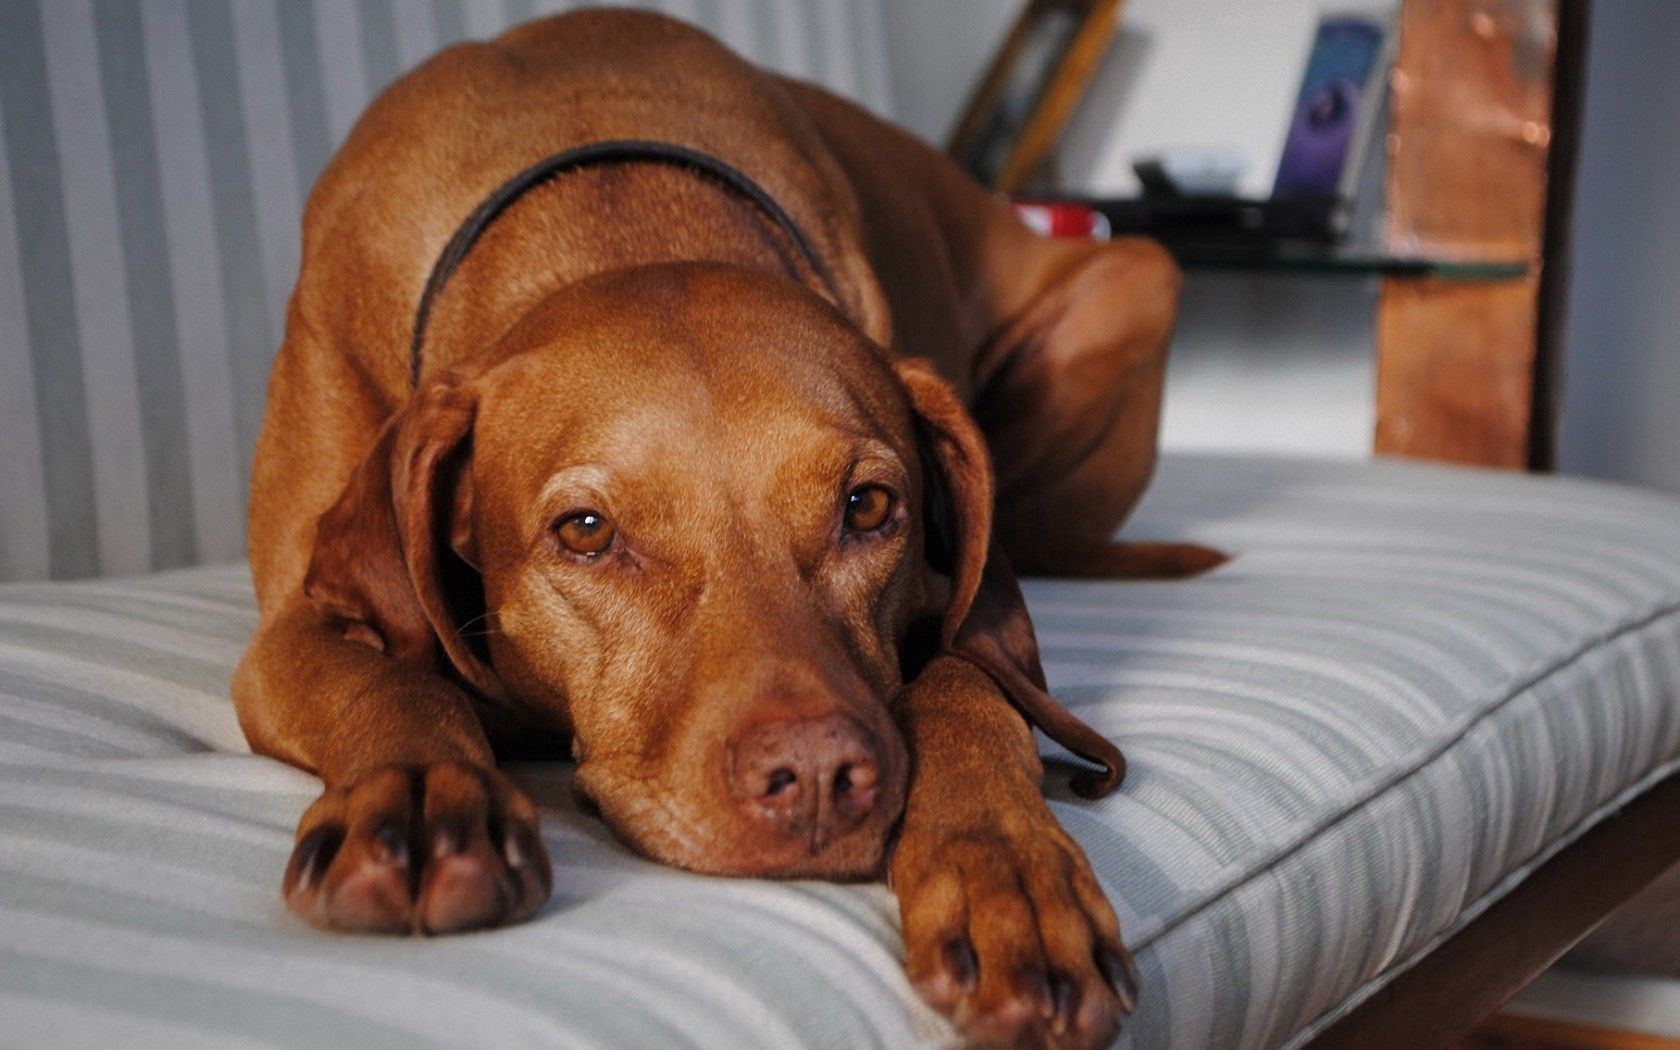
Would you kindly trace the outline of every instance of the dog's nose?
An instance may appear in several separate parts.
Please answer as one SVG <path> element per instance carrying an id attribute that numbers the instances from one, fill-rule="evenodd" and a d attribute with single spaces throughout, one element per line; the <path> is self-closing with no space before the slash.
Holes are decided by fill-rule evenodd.
<path id="1" fill-rule="evenodd" d="M 876 805 L 879 792 L 880 760 L 876 743 L 863 728 L 847 716 L 837 714 L 819 718 L 774 722 L 756 727 L 739 738 L 732 747 L 730 775 L 733 790 L 744 811 L 766 831 L 784 838 L 807 838 L 813 853 L 863 820 Z"/>

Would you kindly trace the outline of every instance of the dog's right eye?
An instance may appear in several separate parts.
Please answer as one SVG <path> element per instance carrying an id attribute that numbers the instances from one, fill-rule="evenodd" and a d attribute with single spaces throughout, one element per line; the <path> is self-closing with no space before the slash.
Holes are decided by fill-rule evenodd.
<path id="1" fill-rule="evenodd" d="M 874 484 L 866 484 L 856 488 L 847 494 L 844 512 L 844 519 L 847 530 L 853 533 L 869 533 L 879 531 L 889 524 L 896 507 L 896 501 L 892 492 L 883 486 Z"/>
<path id="2" fill-rule="evenodd" d="M 556 520 L 551 528 L 552 535 L 563 550 L 575 555 L 590 558 L 601 554 L 611 547 L 617 531 L 604 515 L 592 510 L 583 510 L 568 514 Z"/>

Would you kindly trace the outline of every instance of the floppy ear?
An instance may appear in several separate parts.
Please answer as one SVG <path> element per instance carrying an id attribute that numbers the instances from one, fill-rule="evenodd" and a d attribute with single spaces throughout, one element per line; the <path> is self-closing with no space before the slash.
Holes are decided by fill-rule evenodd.
<path id="1" fill-rule="evenodd" d="M 483 606 L 481 585 L 474 567 L 470 529 L 470 445 L 477 398 L 472 387 L 456 376 L 445 375 L 429 380 L 387 424 L 335 503 L 319 520 L 303 592 L 343 624 L 346 637 L 369 644 L 396 660 L 436 667 L 440 652 L 467 683 L 487 697 L 500 698 L 501 689 L 486 660 L 462 632 L 462 624 Z"/>
<path id="2" fill-rule="evenodd" d="M 1021 714 L 1053 740 L 1103 769 L 1102 773 L 1081 773 L 1072 779 L 1073 790 L 1085 798 L 1100 797 L 1116 788 L 1124 776 L 1125 764 L 1119 748 L 1062 707 L 1047 691 L 1034 631 L 1015 577 L 990 535 L 994 485 L 984 439 L 955 391 L 924 361 L 904 358 L 894 365 L 914 410 L 925 479 L 924 524 L 929 561 L 935 570 L 951 578 L 940 630 L 940 647 L 970 661 L 990 675 Z"/>

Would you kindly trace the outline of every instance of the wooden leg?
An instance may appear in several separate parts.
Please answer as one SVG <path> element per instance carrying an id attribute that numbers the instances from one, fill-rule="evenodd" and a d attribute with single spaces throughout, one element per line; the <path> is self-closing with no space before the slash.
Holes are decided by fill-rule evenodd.
<path id="1" fill-rule="evenodd" d="M 1385 282 L 1378 320 L 1377 453 L 1518 468 L 1528 464 L 1533 436 L 1541 254 L 1546 208 L 1553 56 L 1556 48 L 1555 0 L 1520 0 L 1476 5 L 1462 0 L 1408 0 L 1402 6 L 1388 154 L 1387 237 L 1393 250 L 1499 260 L 1532 260 L 1536 273 L 1513 281 L 1485 282 L 1390 278 Z"/>

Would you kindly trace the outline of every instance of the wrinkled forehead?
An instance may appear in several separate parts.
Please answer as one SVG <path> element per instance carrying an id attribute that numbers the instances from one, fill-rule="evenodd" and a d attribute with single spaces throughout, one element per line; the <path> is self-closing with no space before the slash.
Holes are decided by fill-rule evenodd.
<path id="1" fill-rule="evenodd" d="M 556 471 L 587 463 L 622 477 L 685 477 L 730 472 L 736 485 L 772 478 L 788 463 L 822 464 L 864 454 L 914 458 L 908 404 L 878 350 L 812 295 L 796 287 L 766 289 L 738 279 L 696 280 L 689 276 L 556 304 L 513 337 L 529 341 L 516 356 L 484 378 L 474 456 L 513 492 L 535 497 Z"/>

